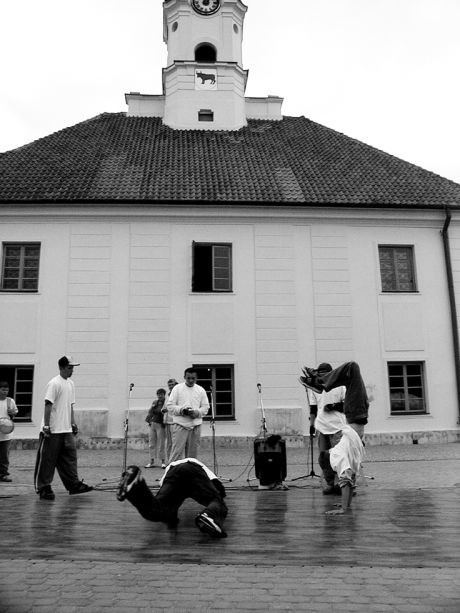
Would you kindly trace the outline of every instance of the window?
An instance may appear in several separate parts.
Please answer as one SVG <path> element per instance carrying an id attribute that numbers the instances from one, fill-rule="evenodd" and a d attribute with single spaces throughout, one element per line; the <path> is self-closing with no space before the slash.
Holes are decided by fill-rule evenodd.
<path id="1" fill-rule="evenodd" d="M 210 398 L 210 391 L 212 387 L 212 403 L 214 407 L 215 420 L 230 420 L 235 418 L 234 413 L 234 377 L 232 365 L 198 365 L 194 364 L 197 373 L 198 379 L 197 383 L 203 387 L 208 394 L 208 398 Z M 211 409 L 207 418 L 211 419 Z"/>
<path id="2" fill-rule="evenodd" d="M 212 63 L 216 62 L 217 56 L 216 48 L 209 44 L 205 43 L 198 46 L 195 50 L 195 61 L 198 62 L 208 63 Z"/>
<path id="3" fill-rule="evenodd" d="M 413 246 L 379 246 L 379 254 L 382 289 L 383 292 L 416 292 Z"/>
<path id="4" fill-rule="evenodd" d="M 213 122 L 214 120 L 214 114 L 212 110 L 210 109 L 200 109 L 198 113 L 198 121 L 203 122 Z"/>
<path id="5" fill-rule="evenodd" d="M 427 412 L 426 407 L 424 384 L 423 362 L 389 362 L 388 367 L 389 387 L 390 391 L 391 413 L 393 415 L 422 414 Z"/>
<path id="6" fill-rule="evenodd" d="M 232 246 L 227 244 L 197 243 L 193 242 L 193 257 L 192 292 L 232 292 Z"/>
<path id="7" fill-rule="evenodd" d="M 3 259 L 1 289 L 7 291 L 34 292 L 38 291 L 40 247 L 40 243 L 3 243 Z"/>
<path id="8" fill-rule="evenodd" d="M 5 365 L 0 365 L 0 379 L 9 382 L 9 396 L 13 398 L 18 408 L 18 414 L 15 418 L 16 422 L 31 422 L 32 406 L 33 378 L 34 372 L 34 367 L 21 365 L 17 366 Z"/>

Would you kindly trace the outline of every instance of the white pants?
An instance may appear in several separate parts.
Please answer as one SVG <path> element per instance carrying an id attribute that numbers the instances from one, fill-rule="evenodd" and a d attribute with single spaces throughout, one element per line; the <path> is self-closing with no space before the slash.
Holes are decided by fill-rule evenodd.
<path id="1" fill-rule="evenodd" d="M 169 463 L 187 457 L 197 458 L 198 450 L 200 445 L 201 429 L 201 424 L 196 426 L 191 429 L 188 429 L 178 424 L 173 424 L 172 435 L 172 447 L 170 456 L 168 460 Z"/>

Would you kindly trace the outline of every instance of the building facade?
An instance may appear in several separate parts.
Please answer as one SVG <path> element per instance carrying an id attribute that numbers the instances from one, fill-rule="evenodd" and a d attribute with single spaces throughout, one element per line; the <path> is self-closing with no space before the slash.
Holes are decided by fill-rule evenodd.
<path id="1" fill-rule="evenodd" d="M 360 363 L 371 401 L 368 441 L 459 440 L 459 414 L 457 305 L 460 289 L 460 186 L 303 118 L 282 117 L 281 98 L 245 99 L 246 78 L 241 51 L 245 7 L 240 0 L 170 0 L 164 3 L 164 39 L 168 46 L 168 64 L 163 73 L 162 95 L 127 94 L 128 112 L 100 116 L 0 156 L 0 239 L 2 246 L 0 309 L 0 379 L 8 379 L 21 413 L 14 433 L 18 440 L 38 437 L 45 383 L 56 373 L 58 357 L 69 352 L 82 363 L 74 372 L 81 437 L 93 446 L 121 440 L 128 407 L 132 439 L 146 435 L 144 416 L 157 390 L 172 376 L 180 381 L 187 365 L 197 366 L 200 383 L 209 391 L 216 418 L 217 437 L 252 437 L 259 432 L 263 405 L 269 431 L 300 439 L 309 430 L 306 394 L 298 381 L 302 366 L 327 361 L 334 366 L 351 359 Z"/>

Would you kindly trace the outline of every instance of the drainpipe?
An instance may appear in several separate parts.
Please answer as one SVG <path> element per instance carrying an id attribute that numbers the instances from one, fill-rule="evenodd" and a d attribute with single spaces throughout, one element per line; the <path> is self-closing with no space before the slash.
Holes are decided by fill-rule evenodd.
<path id="1" fill-rule="evenodd" d="M 457 395 L 458 417 L 457 424 L 460 424 L 460 353 L 459 330 L 458 324 L 454 285 L 448 230 L 451 220 L 451 213 L 448 207 L 446 207 L 446 216 L 443 228 L 441 232 L 443 243 L 447 277 L 449 299 L 453 340 L 454 356 L 456 379 Z"/>

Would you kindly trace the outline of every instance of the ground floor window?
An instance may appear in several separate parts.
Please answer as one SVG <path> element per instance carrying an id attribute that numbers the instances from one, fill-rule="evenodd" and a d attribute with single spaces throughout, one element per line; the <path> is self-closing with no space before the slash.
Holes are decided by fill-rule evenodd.
<path id="1" fill-rule="evenodd" d="M 203 387 L 208 394 L 208 398 L 212 397 L 216 420 L 228 420 L 235 419 L 234 404 L 234 376 L 233 365 L 212 365 L 194 364 L 198 378 L 197 383 Z M 211 418 L 211 410 L 208 417 Z"/>
<path id="2" fill-rule="evenodd" d="M 391 415 L 423 414 L 427 412 L 424 378 L 424 366 L 422 362 L 388 362 L 389 389 L 390 391 Z"/>
<path id="3" fill-rule="evenodd" d="M 19 411 L 14 421 L 23 422 L 30 422 L 32 415 L 32 403 L 33 383 L 34 367 L 22 365 L 0 365 L 0 380 L 9 382 L 9 396 L 14 399 Z"/>

